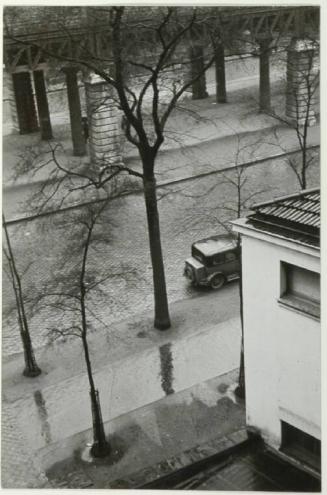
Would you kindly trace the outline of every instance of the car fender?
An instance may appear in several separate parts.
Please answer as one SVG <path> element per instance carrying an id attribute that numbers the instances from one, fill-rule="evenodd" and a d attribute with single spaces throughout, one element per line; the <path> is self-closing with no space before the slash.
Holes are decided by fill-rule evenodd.
<path id="1" fill-rule="evenodd" d="M 222 271 L 218 271 L 216 272 L 215 272 L 210 275 L 209 275 L 207 279 L 209 283 L 210 283 L 213 278 L 218 275 L 222 275 L 226 281 L 226 276 Z"/>

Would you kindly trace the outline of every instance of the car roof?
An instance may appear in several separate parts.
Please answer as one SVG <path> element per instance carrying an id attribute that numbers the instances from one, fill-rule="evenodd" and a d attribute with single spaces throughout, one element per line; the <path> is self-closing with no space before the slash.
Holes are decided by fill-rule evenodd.
<path id="1" fill-rule="evenodd" d="M 237 245 L 237 238 L 231 235 L 221 235 L 217 235 L 213 236 L 203 239 L 197 241 L 192 244 L 192 246 L 199 250 L 204 256 L 211 256 L 227 250 L 235 248 Z"/>

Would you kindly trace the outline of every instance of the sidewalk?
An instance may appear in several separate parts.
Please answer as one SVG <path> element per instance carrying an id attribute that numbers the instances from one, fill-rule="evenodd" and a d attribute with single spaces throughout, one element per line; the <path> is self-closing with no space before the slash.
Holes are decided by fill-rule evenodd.
<path id="1" fill-rule="evenodd" d="M 247 78 L 242 89 L 238 87 L 240 83 L 234 82 L 228 94 L 228 104 L 216 104 L 214 94 L 203 100 L 192 100 L 190 96 L 181 101 L 178 108 L 172 114 L 167 123 L 165 134 L 165 139 L 158 156 L 158 160 L 168 152 L 175 151 L 182 152 L 191 147 L 190 157 L 198 147 L 200 158 L 203 154 L 204 146 L 216 141 L 245 136 L 250 133 L 267 134 L 266 139 L 267 143 L 272 143 L 275 129 L 282 130 L 282 144 L 289 150 L 297 149 L 298 145 L 294 131 L 282 125 L 272 117 L 258 112 L 258 89 L 252 78 Z M 11 187 L 43 181 L 45 172 L 39 172 L 33 176 L 27 174 L 14 181 L 12 175 L 15 165 L 19 160 L 20 154 L 30 147 L 40 146 L 40 150 L 46 151 L 48 147 L 47 143 L 40 141 L 39 134 L 23 135 L 24 136 L 12 135 L 5 136 L 3 140 L 3 184 L 5 190 Z M 69 126 L 54 127 L 54 142 L 60 142 L 64 149 L 64 153 L 58 151 L 58 156 L 64 165 L 68 163 L 78 163 L 81 159 L 72 155 L 72 146 Z M 122 152 L 123 158 L 126 163 L 136 169 L 140 170 L 139 156 L 136 148 L 127 142 L 124 146 Z M 274 81 L 272 85 L 272 97 L 273 107 L 282 111 L 284 104 L 283 90 L 279 81 Z M 170 172 L 171 180 L 177 176 L 171 169 L 171 160 L 167 160 L 163 165 L 157 166 L 158 180 L 162 180 L 162 175 L 166 172 Z M 309 144 L 319 144 L 319 125 L 309 128 Z M 229 153 L 231 159 L 224 162 L 226 167 L 235 164 L 235 148 L 233 153 Z M 224 164 L 220 162 L 213 166 L 221 168 Z M 87 156 L 82 158 L 83 163 L 89 161 Z M 260 152 L 255 154 L 255 158 L 261 157 Z M 275 151 L 269 150 L 268 156 Z M 220 158 L 225 153 L 219 153 Z"/>
<path id="2" fill-rule="evenodd" d="M 55 488 L 107 488 L 116 489 L 136 488 L 207 457 L 222 452 L 232 447 L 236 448 L 248 439 L 245 426 L 244 404 L 235 400 L 233 392 L 238 372 L 232 372 L 222 376 L 197 385 L 187 390 L 167 397 L 118 419 L 112 422 L 111 426 L 114 432 L 109 438 L 113 451 L 111 458 L 100 460 L 91 460 L 87 452 L 75 451 L 75 456 L 53 465 L 47 472 L 49 483 Z"/>
<path id="3" fill-rule="evenodd" d="M 228 93 L 229 103 L 216 105 L 214 94 L 203 100 L 192 101 L 189 97 L 180 103 L 183 110 L 175 111 L 169 120 L 165 135 L 166 139 L 157 157 L 155 173 L 158 187 L 176 184 L 194 178 L 214 174 L 222 170 L 227 170 L 235 165 L 248 164 L 264 161 L 272 157 L 283 158 L 285 152 L 295 152 L 299 150 L 299 144 L 294 130 L 278 123 L 275 119 L 259 112 L 256 99 L 258 90 L 256 86 L 247 86 L 241 90 L 237 89 Z M 33 175 L 27 174 L 14 181 L 11 175 L 19 156 L 26 146 L 36 145 L 39 139 L 38 135 L 28 136 L 8 136 L 3 139 L 3 179 L 4 183 L 3 194 L 4 213 L 7 221 L 16 221 L 31 215 L 36 211 L 30 208 L 32 194 L 37 191 L 39 183 L 43 182 L 49 171 L 43 170 Z M 73 157 L 69 128 L 54 129 L 54 134 L 64 147 L 64 151 L 58 153 L 58 158 L 63 166 L 79 165 L 80 161 L 87 163 L 90 157 Z M 93 189 L 87 192 L 78 190 L 69 194 L 63 205 L 59 200 L 54 198 L 47 205 L 47 211 L 55 211 L 59 208 L 70 207 L 99 199 L 101 192 Z M 123 160 L 128 167 L 142 173 L 141 164 L 135 148 L 126 142 L 123 151 Z M 276 82 L 272 86 L 272 100 L 275 107 L 282 108 L 285 104 L 281 89 L 280 83 Z M 320 127 L 318 123 L 308 129 L 308 147 L 320 145 Z M 130 191 L 139 191 L 142 186 L 139 179 L 130 177 L 133 184 Z M 44 153 L 48 148 L 48 143 L 39 143 Z"/>
<path id="4" fill-rule="evenodd" d="M 14 431 L 25 449 L 3 449 L 4 469 L 2 474 L 3 484 L 7 487 L 23 487 L 25 472 L 16 469 L 17 463 L 25 465 L 27 451 L 34 462 L 33 470 L 29 468 L 26 483 L 31 486 L 31 477 L 35 471 L 35 487 L 44 482 L 45 470 L 53 486 L 81 487 L 90 482 L 96 488 L 112 486 L 114 481 L 119 485 L 136 485 L 128 478 L 138 472 L 138 484 L 147 482 L 170 469 L 183 466 L 218 449 L 244 440 L 245 433 L 235 434 L 244 428 L 244 406 L 236 401 L 233 392 L 237 382 L 240 344 L 239 318 L 230 318 L 230 311 L 222 310 L 218 322 L 208 308 L 217 301 L 217 293 L 211 293 L 203 299 L 209 305 L 195 304 L 194 300 L 183 300 L 171 305 L 173 328 L 165 332 L 158 332 L 152 328 L 152 315 L 143 314 L 119 323 L 112 328 L 110 338 L 101 332 L 91 335 L 90 348 L 97 349 L 97 360 L 93 357 L 95 381 L 99 390 L 105 429 L 113 445 L 113 456 L 106 461 L 90 462 L 85 447 L 92 439 L 90 406 L 88 396 L 88 388 L 79 340 L 49 346 L 37 352 L 37 359 L 43 373 L 35 379 L 21 378 L 23 359 L 21 355 L 12 356 L 3 361 L 3 433 Z M 230 286 L 226 286 L 227 292 L 221 292 L 221 307 L 227 307 L 226 301 L 230 299 Z"/>

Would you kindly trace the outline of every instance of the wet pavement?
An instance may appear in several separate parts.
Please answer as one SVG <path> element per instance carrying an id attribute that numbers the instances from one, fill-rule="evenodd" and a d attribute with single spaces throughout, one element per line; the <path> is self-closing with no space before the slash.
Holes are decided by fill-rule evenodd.
<path id="1" fill-rule="evenodd" d="M 151 315 L 147 313 L 137 315 L 111 327 L 110 339 L 105 331 L 90 333 L 90 346 L 95 382 L 99 392 L 106 433 L 115 436 L 122 423 L 129 424 L 137 417 L 137 434 L 132 436 L 134 456 L 140 447 L 136 441 L 141 431 L 146 432 L 142 462 L 146 465 L 157 455 L 164 456 L 191 446 L 197 439 L 190 434 L 194 427 L 199 442 L 206 441 L 212 432 L 212 423 L 205 420 L 207 412 L 213 418 L 218 400 L 220 405 L 220 419 L 223 411 L 225 428 L 234 428 L 244 424 L 244 414 L 234 416 L 236 423 L 232 420 L 235 400 L 231 390 L 236 385 L 240 348 L 240 329 L 239 318 L 232 318 L 238 306 L 238 283 L 232 282 L 221 292 L 211 292 L 195 299 L 188 299 L 172 304 L 171 309 L 173 328 L 162 333 L 154 330 Z M 44 470 L 56 462 L 69 457 L 92 441 L 92 420 L 85 366 L 82 354 L 81 343 L 78 339 L 65 343 L 57 343 L 38 351 L 38 363 L 43 373 L 34 379 L 22 379 L 23 358 L 20 354 L 3 359 L 2 383 L 3 401 L 10 415 L 3 415 L 3 430 L 11 431 L 11 418 L 15 418 L 15 431 L 39 469 Z M 211 379 L 218 380 L 215 386 L 208 384 Z M 149 455 L 149 441 L 155 451 Z M 164 441 L 165 449 L 157 448 Z M 15 475 L 9 471 L 8 476 L 12 479 Z M 158 413 L 158 403 L 163 412 Z M 9 450 L 3 455 L 11 455 Z"/>
<path id="2" fill-rule="evenodd" d="M 113 364 L 109 361 L 107 365 L 94 372 L 94 379 L 100 394 L 103 421 L 109 423 L 112 419 L 160 399 L 164 396 L 181 391 L 208 379 L 224 374 L 238 367 L 240 347 L 240 330 L 238 321 L 231 320 L 220 325 L 200 331 L 172 343 L 164 344 L 166 350 L 170 349 L 163 363 L 162 354 L 162 346 L 153 346 L 143 351 L 125 358 Z M 22 430 L 28 421 L 29 426 L 25 434 L 28 443 L 38 449 L 61 441 L 89 428 L 91 415 L 89 400 L 87 375 L 78 375 L 64 379 L 58 384 L 42 386 L 42 379 L 39 380 L 40 389 L 19 398 L 12 403 L 12 409 L 15 413 L 16 419 Z M 166 365 L 170 360 L 170 368 Z M 198 362 L 196 367 L 191 365 Z"/>
<path id="3" fill-rule="evenodd" d="M 212 418 L 215 418 L 215 432 L 220 440 L 245 425 L 244 411 L 231 392 L 236 383 L 240 340 L 238 294 L 238 283 L 231 283 L 219 292 L 193 289 L 182 276 L 184 259 L 189 256 L 191 242 L 218 232 L 217 221 L 228 221 L 231 217 L 221 206 L 230 204 L 236 194 L 228 184 L 218 182 L 214 189 L 212 175 L 172 189 L 159 200 L 168 291 L 173 325 L 171 330 L 158 334 L 152 327 L 152 276 L 148 248 L 143 198 L 137 194 L 115 202 L 111 211 L 116 225 L 109 224 L 104 233 L 111 238 L 111 245 L 92 258 L 89 267 L 91 272 L 100 268 L 101 274 L 121 269 L 122 264 L 137 271 L 135 279 L 112 279 L 103 286 L 103 293 L 90 300 L 97 319 L 89 319 L 94 328 L 90 333 L 91 351 L 106 429 L 113 442 L 115 455 L 110 466 L 100 467 L 81 460 L 84 446 L 91 441 L 91 414 L 80 342 L 70 340 L 49 344 L 48 329 L 63 316 L 47 309 L 31 317 L 31 331 L 39 365 L 43 371 L 41 376 L 32 380 L 21 378 L 22 362 L 20 338 L 14 314 L 9 314 L 13 299 L 5 273 L 3 279 L 3 306 L 7 316 L 3 321 L 3 372 L 4 430 L 10 442 L 12 430 L 26 448 L 6 451 L 9 486 L 21 486 L 29 476 L 17 469 L 17 464 L 24 464 L 27 450 L 39 470 L 48 469 L 55 462 L 67 458 L 67 462 L 48 473 L 56 487 L 106 486 L 126 474 L 136 472 L 212 440 Z M 42 231 L 39 220 L 9 227 L 20 271 L 24 272 L 23 285 L 29 294 L 43 290 L 43 286 L 60 268 L 63 232 L 47 219 Z M 294 191 L 296 184 L 292 170 L 281 160 L 274 160 L 251 168 L 246 193 L 261 192 L 255 199 L 261 200 Z M 184 169 L 189 176 L 210 170 L 217 156 L 224 162 L 232 163 L 233 138 L 225 138 L 218 145 L 213 140 L 207 147 L 209 155 L 199 164 L 194 147 L 179 156 L 163 152 L 163 161 L 169 164 L 171 177 L 178 177 Z M 252 101 L 250 113 L 241 125 L 245 132 L 262 123 L 254 117 Z M 309 187 L 317 185 L 319 178 L 317 162 L 309 171 Z M 11 192 L 12 205 L 16 203 L 23 194 L 20 186 Z M 38 486 L 39 473 L 34 473 L 34 464 L 29 470 L 32 480 L 30 486 Z M 230 127 L 236 119 L 228 120 L 231 106 L 225 106 L 223 119 Z M 208 129 L 194 134 L 200 141 L 209 136 Z M 214 113 L 213 100 L 205 101 L 209 114 Z M 194 453 L 186 457 L 185 462 L 190 462 Z M 216 123 L 210 122 L 212 130 L 217 129 Z M 14 149 L 4 149 L 11 155 Z"/>
<path id="4" fill-rule="evenodd" d="M 109 339 L 111 324 L 144 310 L 153 311 L 152 274 L 149 253 L 143 197 L 139 194 L 114 202 L 109 213 L 114 220 L 114 226 L 110 221 L 102 230 L 103 237 L 111 242 L 91 257 L 88 272 L 103 274 L 119 272 L 122 266 L 135 271 L 135 277 L 109 279 L 102 287 L 102 293 L 96 293 L 91 299 L 97 321 L 89 317 L 95 328 L 106 329 Z M 229 183 L 216 176 L 215 183 L 211 176 L 160 191 L 169 194 L 159 201 L 164 259 L 166 272 L 168 296 L 170 302 L 190 297 L 198 298 L 209 291 L 193 289 L 182 274 L 185 259 L 189 257 L 191 244 L 200 238 L 219 233 L 225 233 L 224 228 L 216 222 L 225 222 L 233 218 L 233 214 L 224 208 L 235 206 L 234 196 L 235 192 Z M 31 264 L 23 279 L 23 289 L 29 293 L 42 291 L 45 284 L 50 281 L 53 273 L 60 272 L 64 246 L 59 240 L 63 238 L 62 228 L 57 224 L 61 219 L 59 214 L 55 223 L 51 217 L 9 227 L 14 252 L 18 261 L 19 270 L 23 271 Z M 247 170 L 248 181 L 243 191 L 246 198 L 256 191 L 254 202 L 295 191 L 293 171 L 282 161 L 270 161 Z M 15 315 L 7 318 L 8 310 L 13 304 L 13 296 L 11 287 L 4 273 L 3 278 L 3 305 L 4 309 L 2 347 L 4 356 L 20 352 L 21 346 Z M 45 309 L 31 318 L 30 325 L 34 345 L 38 349 L 48 343 L 48 328 L 59 319 L 58 313 Z M 308 187 L 317 185 L 319 180 L 318 165 L 308 169 Z M 69 240 L 70 231 L 68 229 L 64 237 Z M 233 172 L 226 175 L 233 179 Z"/>
<path id="5" fill-rule="evenodd" d="M 197 179 L 171 185 L 158 190 L 162 240 L 169 302 L 173 302 L 189 297 L 193 298 L 203 294 L 190 286 L 182 275 L 184 261 L 189 255 L 192 242 L 210 235 L 226 232 L 221 224 L 234 218 L 232 211 L 237 193 L 228 180 L 235 178 L 233 170 L 221 175 L 197 178 L 199 174 L 282 151 L 276 145 L 275 130 L 285 149 L 292 149 L 297 145 L 295 133 L 284 127 L 276 131 L 274 118 L 257 113 L 257 86 L 248 82 L 240 89 L 229 91 L 229 104 L 216 106 L 213 94 L 205 100 L 186 100 L 183 104 L 189 112 L 180 112 L 170 120 L 171 130 L 188 129 L 181 136 L 183 147 L 175 140 L 167 139 L 166 150 L 158 156 L 157 171 L 159 182 L 189 177 Z M 106 330 L 109 338 L 111 325 L 144 310 L 151 311 L 153 307 L 152 273 L 149 252 L 143 194 L 135 194 L 112 203 L 109 215 L 111 219 L 101 232 L 109 245 L 90 258 L 89 273 L 107 274 L 132 269 L 136 277 L 109 279 L 102 287 L 102 293 L 89 297 L 97 319 L 90 315 L 90 321 L 94 328 Z M 71 230 L 62 231 L 61 219 L 70 215 L 65 213 L 46 218 L 10 226 L 9 231 L 18 267 L 23 276 L 23 288 L 26 294 L 43 294 L 46 285 L 62 268 L 64 253 L 62 239 L 69 240 Z M 295 175 L 283 159 L 265 162 L 248 169 L 244 177 L 248 181 L 243 191 L 243 197 L 252 197 L 252 203 L 292 192 L 298 188 Z M 26 146 L 37 140 L 35 136 L 16 136 L 7 136 L 4 140 L 4 205 L 8 212 L 16 212 L 24 195 L 31 193 L 31 184 L 14 185 L 10 180 L 10 172 L 21 150 L 18 145 Z M 2 348 L 4 356 L 12 355 L 22 350 L 15 314 L 13 293 L 5 272 L 3 278 L 3 325 Z M 29 313 L 31 333 L 35 349 L 39 349 L 49 343 L 49 328 L 63 316 L 56 311 L 44 308 L 36 314 Z M 319 157 L 308 170 L 308 188 L 319 184 Z M 279 86 L 274 83 L 272 89 L 274 104 L 283 105 Z M 319 142 L 319 125 L 309 129 L 310 141 Z M 252 59 L 242 65 L 241 73 L 247 72 L 247 77 L 253 75 Z M 126 149 L 126 156 L 130 164 L 139 168 L 139 162 Z M 201 114 L 200 120 L 192 118 L 193 112 Z M 212 94 L 214 89 L 209 76 L 209 88 Z M 73 159 L 68 148 L 66 160 Z M 231 79 L 236 78 L 232 68 Z M 67 312 L 63 318 L 69 320 Z M 36 178 L 28 178 L 32 183 Z"/>
<path id="6" fill-rule="evenodd" d="M 237 402 L 232 392 L 235 386 L 236 372 L 231 372 L 175 394 L 170 395 L 145 407 L 118 418 L 112 422 L 110 439 L 112 448 L 112 455 L 107 459 L 91 461 L 81 446 L 75 450 L 75 454 L 52 466 L 47 471 L 48 480 L 53 487 L 77 488 L 88 482 L 91 488 L 134 488 L 170 472 L 243 441 L 247 437 L 244 427 L 244 406 L 242 402 Z M 47 455 L 43 449 L 43 455 Z"/>
<path id="7" fill-rule="evenodd" d="M 206 416 L 214 417 L 217 400 L 222 407 L 217 417 L 217 428 L 238 428 L 245 421 L 243 412 L 234 416 L 236 423 L 232 421 L 235 399 L 229 388 L 235 387 L 240 349 L 240 319 L 231 317 L 238 305 L 237 283 L 230 283 L 221 293 L 211 292 L 205 296 L 173 303 L 171 309 L 174 324 L 171 330 L 160 332 L 153 329 L 151 316 L 147 313 L 126 320 L 111 328 L 111 339 L 107 338 L 106 332 L 96 332 L 90 335 L 90 346 L 95 382 L 99 392 L 106 433 L 113 436 L 121 427 L 122 422 L 127 425 L 137 417 L 138 433 L 131 438 L 136 444 L 130 450 L 136 454 L 139 447 L 136 441 L 141 431 L 147 432 L 142 461 L 146 465 L 157 455 L 163 456 L 191 446 L 197 440 L 190 432 L 194 430 L 199 442 L 207 440 L 212 432 L 212 424 Z M 88 387 L 80 340 L 73 340 L 66 344 L 58 343 L 43 349 L 37 357 L 43 374 L 34 379 L 21 379 L 23 360 L 21 354 L 4 359 L 2 375 L 3 385 L 3 401 L 11 417 L 15 417 L 15 430 L 39 468 L 47 468 L 56 462 L 71 456 L 75 450 L 79 450 L 92 440 L 92 418 L 89 399 Z M 3 415 L 3 430 L 11 429 L 10 420 Z M 154 451 L 150 456 L 148 443 L 150 439 Z M 217 380 L 213 386 L 207 383 L 212 379 Z M 157 447 L 165 440 L 164 449 Z M 156 408 L 159 403 L 161 412 Z"/>
<path id="8" fill-rule="evenodd" d="M 10 405 L 2 401 L 1 408 L 1 488 L 49 488 L 47 477 L 33 455 L 31 455 L 31 450 L 25 440 L 24 435 L 25 427 L 22 431 L 16 422 L 15 414 Z"/>

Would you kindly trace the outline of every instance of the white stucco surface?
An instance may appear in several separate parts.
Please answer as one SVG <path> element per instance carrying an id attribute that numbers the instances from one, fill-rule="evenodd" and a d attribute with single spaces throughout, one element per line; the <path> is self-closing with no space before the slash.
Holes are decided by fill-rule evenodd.
<path id="1" fill-rule="evenodd" d="M 268 242 L 269 236 L 265 240 L 252 237 L 253 231 L 250 236 L 242 235 L 244 318 L 244 334 L 246 385 L 246 402 L 247 424 L 260 430 L 264 439 L 274 447 L 279 447 L 281 440 L 281 419 L 315 437 L 320 439 L 320 321 L 314 318 L 281 305 L 278 301 L 280 294 L 280 266 L 282 261 L 296 265 L 320 273 L 320 263 L 319 252 L 313 248 L 311 253 L 309 248 L 301 250 L 301 246 L 288 242 L 278 245 L 275 238 L 273 243 Z"/>

